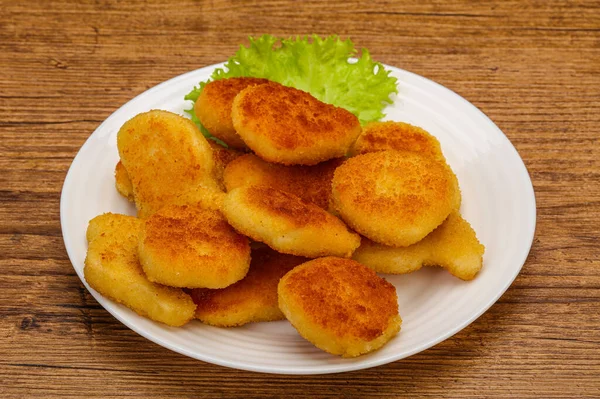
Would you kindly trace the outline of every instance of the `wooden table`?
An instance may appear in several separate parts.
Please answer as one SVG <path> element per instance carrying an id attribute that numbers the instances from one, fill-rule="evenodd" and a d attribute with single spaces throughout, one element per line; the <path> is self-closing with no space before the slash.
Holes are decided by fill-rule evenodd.
<path id="1" fill-rule="evenodd" d="M 0 329 L 0 397 L 315 397 L 600 398 L 600 103 L 600 3 L 596 1 L 497 1 L 369 2 L 205 1 L 149 2 L 86 1 L 0 1 Z M 229 369 L 193 360 L 165 349 L 128 330 L 96 303 L 76 276 L 64 248 L 59 220 L 60 191 L 67 169 L 81 145 L 103 120 L 132 97 L 163 81 L 191 70 L 227 59 L 249 35 L 338 34 L 370 50 L 375 59 L 421 74 L 459 93 L 491 117 L 515 145 L 528 168 L 535 187 L 538 208 L 536 240 L 522 272 L 498 303 L 469 327 L 439 345 L 407 359 L 373 369 L 335 375 L 309 376 L 266 375 Z"/>

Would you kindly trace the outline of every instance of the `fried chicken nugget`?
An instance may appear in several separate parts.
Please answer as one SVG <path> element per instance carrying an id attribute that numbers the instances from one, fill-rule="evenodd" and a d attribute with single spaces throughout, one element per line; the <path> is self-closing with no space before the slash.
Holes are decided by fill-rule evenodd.
<path id="1" fill-rule="evenodd" d="M 101 294 L 132 309 L 138 314 L 171 326 L 181 326 L 193 318 L 196 306 L 189 295 L 185 293 L 181 289 L 169 287 L 150 282 L 146 277 L 139 262 L 137 251 L 140 220 L 134 217 L 108 213 L 96 217 L 90 221 L 86 234 L 89 245 L 84 268 L 84 276 L 89 285 Z"/>
<path id="2" fill-rule="evenodd" d="M 224 288 L 242 279 L 247 273 L 250 262 L 250 248 L 248 239 L 235 231 L 227 222 L 219 210 L 199 205 L 167 205 L 143 221 L 139 237 L 138 252 L 142 266 L 149 280 L 174 287 L 199 288 Z"/>
<path id="3" fill-rule="evenodd" d="M 414 126 L 407 123 L 387 121 L 388 122 L 373 122 L 366 125 L 351 150 L 352 155 L 362 154 L 380 151 L 390 150 L 414 152 L 424 156 L 436 159 L 442 162 L 446 163 L 439 141 L 432 135 L 420 127 Z M 459 210 L 461 202 L 461 195 L 458 180 L 453 171 L 452 173 L 453 184 L 455 185 L 455 200 L 454 209 Z"/>
<path id="4" fill-rule="evenodd" d="M 398 313 L 398 301 L 395 287 L 366 266 L 352 260 L 332 257 L 326 257 L 313 260 L 296 267 L 281 279 L 278 287 L 279 307 L 300 335 L 321 349 L 329 353 L 346 357 L 355 357 L 379 349 L 400 331 L 401 319 Z"/>
<path id="5" fill-rule="evenodd" d="M 229 223 L 239 232 L 257 241 L 262 242 L 279 252 L 300 256 L 313 257 L 332 255 L 349 258 L 360 243 L 359 235 L 349 231 L 342 221 L 316 205 L 305 201 L 294 195 L 266 186 L 246 186 L 234 189 L 227 194 L 223 206 L 223 212 Z"/>
<path id="6" fill-rule="evenodd" d="M 135 202 L 132 184 L 127 172 L 127 171 L 120 160 L 115 167 L 115 185 L 118 192 L 130 202 Z"/>
<path id="7" fill-rule="evenodd" d="M 401 122 L 385 121 L 387 122 L 372 122 L 363 127 L 362 132 L 354 144 L 351 150 L 351 154 L 354 155 L 387 150 L 406 151 L 415 152 L 430 157 L 441 160 L 445 160 L 441 148 L 439 141 L 433 136 L 422 128 Z"/>
<path id="8" fill-rule="evenodd" d="M 336 169 L 332 183 L 333 194 L 332 198 L 335 208 L 346 223 L 359 233 L 376 242 L 392 246 L 408 246 L 422 239 L 443 222 L 456 205 L 456 190 L 450 169 L 444 162 L 409 152 L 386 151 L 358 155 L 345 161 L 341 166 Z"/>
<path id="9" fill-rule="evenodd" d="M 362 130 L 357 117 L 347 110 L 319 101 L 309 93 L 293 88 L 273 83 L 263 85 L 251 86 L 241 91 L 234 99 L 232 109 L 233 124 L 237 132 L 244 141 L 258 156 L 267 161 L 289 165 L 297 164 L 312 165 L 331 159 L 344 156 Z"/>
<path id="10" fill-rule="evenodd" d="M 228 146 L 238 149 L 243 149 L 247 148 L 244 142 L 237 133 L 233 125 L 231 116 L 232 104 L 235 97 L 239 92 L 249 86 L 268 83 L 270 82 L 265 79 L 249 77 L 235 77 L 231 78 L 217 80 L 207 83 L 203 88 L 194 106 L 194 112 L 204 127 L 214 136 L 225 142 Z"/>
<path id="11" fill-rule="evenodd" d="M 400 247 L 396 248 L 382 245 L 363 238 L 360 246 L 353 255 L 353 259 L 381 273 L 402 274 L 413 272 L 424 266 L 440 266 L 447 270 L 453 275 L 463 280 L 472 280 L 481 269 L 483 264 L 483 256 L 485 248 L 478 240 L 475 232 L 467 221 L 463 219 L 459 213 L 454 210 L 443 223 L 421 241 L 407 247 Z"/>
<path id="12" fill-rule="evenodd" d="M 213 151 L 207 141 L 201 134 L 192 121 L 168 111 L 153 110 L 136 116 L 125 123 L 118 132 L 117 141 L 120 157 L 131 181 L 139 217 L 147 217 L 169 203 L 176 197 L 199 185 L 218 190 L 219 188 L 214 177 Z"/>
<path id="13" fill-rule="evenodd" d="M 240 326 L 247 323 L 280 320 L 285 318 L 278 305 L 277 288 L 280 278 L 296 266 L 307 261 L 309 259 L 278 253 L 267 247 L 252 250 L 252 260 L 248 274 L 241 280 L 223 289 L 194 289 L 189 293 L 197 305 L 196 318 L 207 324 L 222 327 Z"/>
<path id="14" fill-rule="evenodd" d="M 249 185 L 264 185 L 293 194 L 326 210 L 330 209 L 331 183 L 335 169 L 344 161 L 340 158 L 323 162 L 313 166 L 286 166 L 267 162 L 252 154 L 245 154 L 231 162 L 226 168 L 223 177 L 226 189 L 230 191 L 238 187 Z"/>
<path id="15" fill-rule="evenodd" d="M 235 159 L 243 154 L 242 152 L 224 147 L 211 140 L 208 140 L 209 144 L 213 150 L 214 170 L 214 177 L 221 189 L 225 189 L 225 185 L 223 177 L 224 171 L 228 164 Z M 120 161 L 116 164 L 115 172 L 116 188 L 119 193 L 131 202 L 134 202 L 134 198 L 133 187 L 128 175 L 127 171 Z"/>

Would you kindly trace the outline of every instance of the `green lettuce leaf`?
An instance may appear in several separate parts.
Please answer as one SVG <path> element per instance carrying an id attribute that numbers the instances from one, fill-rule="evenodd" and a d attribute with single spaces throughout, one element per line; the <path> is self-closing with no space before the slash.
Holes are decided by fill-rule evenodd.
<path id="1" fill-rule="evenodd" d="M 216 69 L 209 80 L 246 76 L 264 78 L 307 91 L 320 100 L 346 109 L 355 114 L 362 124 L 380 119 L 384 116 L 383 109 L 392 102 L 390 95 L 397 92 L 397 79 L 390 76 L 381 63 L 373 61 L 368 51 L 363 48 L 359 56 L 350 39 L 342 40 L 336 35 L 323 38 L 316 35 L 284 39 L 268 35 L 264 35 L 257 39 L 250 37 L 248 47 L 241 46 L 234 56 L 229 59 L 223 68 Z M 201 82 L 184 98 L 195 102 L 207 82 Z M 193 112 L 193 107 L 187 111 L 195 122 L 200 124 Z M 202 127 L 203 134 L 208 135 L 207 131 Z"/>

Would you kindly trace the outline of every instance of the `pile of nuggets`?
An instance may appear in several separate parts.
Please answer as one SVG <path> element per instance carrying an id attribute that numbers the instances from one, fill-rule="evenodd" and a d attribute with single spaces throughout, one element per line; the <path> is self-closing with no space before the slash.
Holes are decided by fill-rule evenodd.
<path id="1" fill-rule="evenodd" d="M 461 196 L 457 178 L 446 162 L 437 139 L 419 127 L 397 122 L 377 122 L 361 127 L 357 118 L 346 110 L 320 102 L 308 93 L 261 79 L 233 78 L 207 83 L 195 106 L 195 113 L 210 133 L 227 144 L 228 149 L 204 138 L 192 121 L 170 112 L 155 110 L 137 115 L 122 126 L 117 137 L 120 160 L 115 171 L 117 191 L 137 206 L 137 217 L 107 213 L 92 219 L 87 230 L 88 250 L 84 271 L 89 286 L 146 317 L 173 326 L 180 326 L 195 318 L 212 326 L 231 327 L 253 322 L 287 319 L 305 339 L 328 352 L 350 358 L 378 349 L 398 333 L 401 323 L 395 287 L 376 273 L 409 274 L 423 266 L 438 265 L 463 280 L 472 280 L 481 268 L 484 247 L 459 212 Z"/>

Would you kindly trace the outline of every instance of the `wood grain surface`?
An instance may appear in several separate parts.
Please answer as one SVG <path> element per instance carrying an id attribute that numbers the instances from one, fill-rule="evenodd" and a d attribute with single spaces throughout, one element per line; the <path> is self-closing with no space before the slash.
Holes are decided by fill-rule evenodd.
<path id="1" fill-rule="evenodd" d="M 372 398 L 376 397 L 497 398 L 600 398 L 600 65 L 600 4 L 597 0 L 463 1 L 257 1 L 18 1 L 0 0 L 0 397 L 235 397 Z M 67 169 L 81 145 L 104 119 L 135 95 L 176 75 L 227 59 L 250 36 L 265 33 L 284 36 L 312 33 L 341 35 L 370 50 L 375 59 L 428 77 L 464 96 L 494 120 L 520 152 L 533 181 L 538 206 L 536 240 L 522 272 L 498 303 L 466 329 L 436 346 L 410 358 L 368 370 L 323 376 L 267 375 L 224 368 L 175 354 L 141 337 L 118 322 L 91 297 L 75 274 L 64 248 L 59 219 L 60 192 Z"/>

